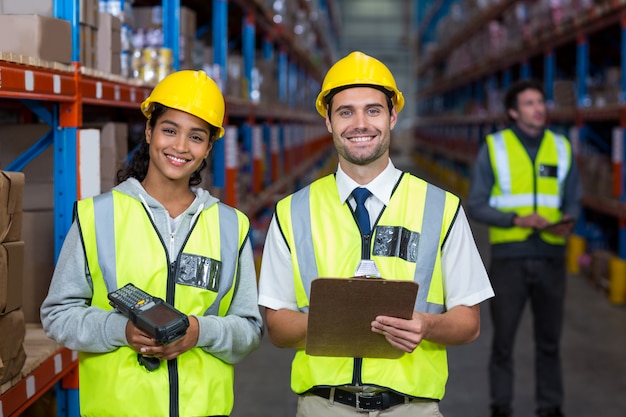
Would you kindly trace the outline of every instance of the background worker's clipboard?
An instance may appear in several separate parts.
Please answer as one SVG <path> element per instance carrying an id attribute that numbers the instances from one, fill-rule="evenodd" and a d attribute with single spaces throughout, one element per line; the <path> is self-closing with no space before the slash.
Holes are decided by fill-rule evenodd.
<path id="1" fill-rule="evenodd" d="M 388 280 L 376 278 L 358 278 L 318 278 L 313 280 L 311 286 L 305 353 L 315 356 L 389 358 L 397 358 L 403 355 L 402 351 L 390 345 L 383 335 L 372 332 L 371 323 L 377 316 L 382 315 L 411 319 L 413 313 L 418 287 L 417 282 L 404 280 Z"/>

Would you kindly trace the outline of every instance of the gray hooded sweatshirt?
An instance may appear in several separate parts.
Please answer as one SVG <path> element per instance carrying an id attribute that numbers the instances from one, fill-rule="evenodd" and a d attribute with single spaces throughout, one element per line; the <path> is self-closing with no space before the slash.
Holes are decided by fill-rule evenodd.
<path id="1" fill-rule="evenodd" d="M 85 254 L 77 224 L 74 221 L 66 237 L 57 262 L 48 294 L 41 307 L 41 318 L 44 330 L 49 337 L 72 350 L 88 352 L 110 352 L 121 346 L 129 346 L 125 333 L 127 319 L 116 310 L 105 311 L 100 308 L 91 306 L 93 287 L 86 263 Z M 259 346 L 262 336 L 262 320 L 257 303 L 256 273 L 251 245 L 248 238 L 240 254 L 237 287 L 226 317 L 210 316 L 197 317 L 199 325 L 199 335 L 197 346 L 227 363 L 237 363 Z M 169 259 L 176 260 L 195 217 L 205 208 L 219 202 L 204 189 L 194 188 L 195 200 L 179 217 L 175 230 L 171 230 L 170 215 L 160 203 L 148 194 L 136 179 L 132 178 L 113 188 L 142 202 L 157 228 L 164 242 L 169 242 Z"/>

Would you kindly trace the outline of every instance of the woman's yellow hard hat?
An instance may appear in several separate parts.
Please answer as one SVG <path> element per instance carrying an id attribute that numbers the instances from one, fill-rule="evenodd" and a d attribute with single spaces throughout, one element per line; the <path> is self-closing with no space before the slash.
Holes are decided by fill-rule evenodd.
<path id="1" fill-rule="evenodd" d="M 168 75 L 155 86 L 150 95 L 141 105 L 141 111 L 149 120 L 153 109 L 152 103 L 158 103 L 171 108 L 183 111 L 198 117 L 219 129 L 217 138 L 221 138 L 224 134 L 223 122 L 225 111 L 225 103 L 224 98 L 217 84 L 203 71 L 181 70 Z"/>
<path id="2" fill-rule="evenodd" d="M 381 87 L 388 91 L 396 111 L 399 113 L 404 106 L 404 99 L 402 94 L 398 89 L 394 77 L 388 68 L 380 61 L 359 51 L 356 51 L 336 62 L 328 71 L 323 81 L 322 89 L 317 98 L 316 103 L 316 108 L 319 114 L 325 118 L 327 110 L 327 102 L 326 97 L 332 90 L 343 87 L 354 86 L 368 86 Z"/>

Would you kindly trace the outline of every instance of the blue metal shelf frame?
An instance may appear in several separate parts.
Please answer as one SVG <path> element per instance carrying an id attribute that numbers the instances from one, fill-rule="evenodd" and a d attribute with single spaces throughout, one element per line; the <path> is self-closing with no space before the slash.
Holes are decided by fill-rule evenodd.
<path id="1" fill-rule="evenodd" d="M 556 62 L 553 50 L 550 50 L 545 53 L 544 60 L 544 90 L 546 97 L 546 101 L 549 107 L 552 107 L 554 103 L 553 86 L 554 88 L 554 79 L 556 68 Z"/>
<path id="2" fill-rule="evenodd" d="M 164 47 L 171 49 L 173 61 L 173 69 L 176 70 L 180 69 L 180 20 L 181 16 L 180 12 L 181 4 L 180 0 L 162 0 L 162 12 L 164 17 L 163 22 L 163 43 Z"/>
<path id="3" fill-rule="evenodd" d="M 255 19 L 253 13 L 246 13 L 243 18 L 242 26 L 243 52 L 243 61 L 244 93 L 244 97 L 249 100 L 252 98 L 252 80 L 255 57 L 255 46 L 256 42 L 255 29 Z"/>
<path id="4" fill-rule="evenodd" d="M 212 20 L 213 28 L 212 37 L 213 41 L 214 64 L 217 68 L 219 72 L 219 78 L 218 82 L 223 90 L 227 82 L 227 74 L 226 67 L 227 63 L 228 41 L 228 0 L 213 0 L 212 7 L 213 16 Z M 214 143 L 213 153 L 213 186 L 224 189 L 226 181 L 225 148 L 225 140 L 221 139 Z"/>

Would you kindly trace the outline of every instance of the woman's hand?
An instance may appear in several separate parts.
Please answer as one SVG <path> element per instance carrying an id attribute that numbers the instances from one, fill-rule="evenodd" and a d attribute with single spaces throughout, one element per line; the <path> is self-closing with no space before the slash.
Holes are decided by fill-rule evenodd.
<path id="1" fill-rule="evenodd" d="M 159 343 L 154 339 L 139 329 L 129 320 L 126 327 L 126 334 L 127 340 L 131 348 L 145 356 L 150 357 L 155 357 L 161 360 L 170 360 L 195 347 L 197 343 L 199 334 L 199 325 L 196 317 L 192 316 L 188 316 L 189 322 L 189 327 L 183 337 L 171 343 L 164 345 Z"/>

